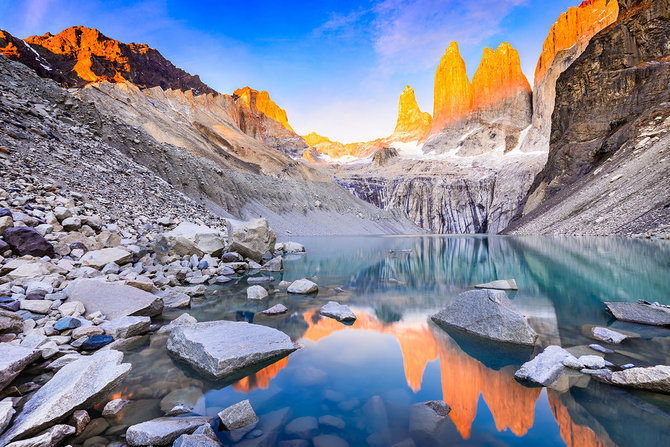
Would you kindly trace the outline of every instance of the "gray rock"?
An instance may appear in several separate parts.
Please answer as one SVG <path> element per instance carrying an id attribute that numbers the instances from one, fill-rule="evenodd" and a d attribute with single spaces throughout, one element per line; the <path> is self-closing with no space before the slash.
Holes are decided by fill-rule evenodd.
<path id="1" fill-rule="evenodd" d="M 163 297 L 164 307 L 164 311 L 175 309 L 190 307 L 191 300 L 190 296 L 184 293 L 179 292 L 175 292 Z"/>
<path id="2" fill-rule="evenodd" d="M 180 359 L 186 362 L 203 374 L 218 379 L 265 361 L 285 356 L 298 348 L 287 335 L 273 328 L 241 322 L 223 321 L 213 321 L 178 327 L 171 332 L 167 345 L 168 351 Z"/>
<path id="3" fill-rule="evenodd" d="M 340 304 L 334 301 L 329 301 L 326 305 L 322 306 L 320 310 L 320 314 L 329 317 L 336 319 L 340 321 L 352 321 L 356 320 L 356 316 L 347 305 Z"/>
<path id="4" fill-rule="evenodd" d="M 17 334 L 23 331 L 23 320 L 20 315 L 14 312 L 5 310 L 0 310 L 0 333 L 13 333 Z"/>
<path id="5" fill-rule="evenodd" d="M 436 324 L 452 326 L 487 339 L 521 345 L 534 345 L 537 335 L 528 322 L 526 318 L 515 309 L 504 291 L 498 291 L 487 289 L 462 292 L 457 299 L 431 318 Z"/>
<path id="6" fill-rule="evenodd" d="M 244 400 L 225 409 L 219 412 L 218 416 L 224 430 L 230 431 L 242 428 L 258 421 L 258 418 L 253 409 L 249 401 L 250 400 Z"/>
<path id="7" fill-rule="evenodd" d="M 42 355 L 39 350 L 21 346 L 16 346 L 5 343 L 0 343 L 0 390 L 4 389 L 24 368 L 37 359 Z"/>
<path id="8" fill-rule="evenodd" d="M 113 248 L 105 248 L 98 250 L 89 251 L 81 257 L 82 266 L 91 267 L 100 270 L 108 264 L 113 262 L 118 265 L 122 265 L 132 261 L 132 253 L 121 247 L 115 247 Z"/>
<path id="9" fill-rule="evenodd" d="M 664 365 L 658 365 L 651 367 L 635 367 L 620 371 L 612 372 L 611 382 L 616 385 L 624 386 L 634 388 L 647 390 L 666 394 L 670 394 L 670 366 Z"/>
<path id="10" fill-rule="evenodd" d="M 209 227 L 188 222 L 182 222 L 174 229 L 164 234 L 168 246 L 168 250 L 181 256 L 188 255 L 186 256 L 195 255 L 199 257 L 209 254 L 216 257 L 220 255 L 224 247 L 224 241 L 219 231 Z"/>
<path id="11" fill-rule="evenodd" d="M 268 293 L 266 289 L 259 285 L 254 285 L 247 288 L 247 299 L 256 300 L 260 300 L 264 299 L 268 297 Z"/>
<path id="12" fill-rule="evenodd" d="M 515 377 L 520 380 L 532 382 L 546 386 L 554 382 L 564 370 L 563 360 L 572 355 L 570 353 L 559 346 L 551 345 L 544 349 L 544 351 L 531 360 L 523 364 L 519 370 L 515 372 Z"/>
<path id="13" fill-rule="evenodd" d="M 251 285 L 254 284 L 261 284 L 270 283 L 274 281 L 276 279 L 272 277 L 260 276 L 258 277 L 251 277 L 247 278 L 247 283 Z"/>
<path id="14" fill-rule="evenodd" d="M 74 426 L 60 424 L 62 425 L 55 425 L 46 430 L 33 438 L 25 439 L 8 444 L 8 447 L 51 447 L 59 445 L 66 437 L 74 435 L 76 431 Z"/>
<path id="15" fill-rule="evenodd" d="M 11 398 L 4 398 L 0 403 L 0 433 L 2 433 L 9 424 L 15 412 Z"/>
<path id="16" fill-rule="evenodd" d="M 590 348 L 596 351 L 604 353 L 611 353 L 615 351 L 613 351 L 607 348 L 601 346 L 597 344 L 590 344 L 589 347 Z"/>
<path id="17" fill-rule="evenodd" d="M 236 447 L 270 447 L 275 445 L 277 437 L 279 436 L 280 431 L 290 416 L 291 412 L 289 408 L 284 408 L 267 414 L 261 417 L 258 424 L 258 429 L 253 431 L 260 431 L 259 435 L 251 438 L 253 432 L 248 434 L 247 438 L 236 444 Z"/>
<path id="18" fill-rule="evenodd" d="M 578 362 L 585 366 L 583 368 L 592 369 L 601 369 L 605 367 L 605 361 L 602 357 L 595 355 L 585 355 L 579 357 Z"/>
<path id="19" fill-rule="evenodd" d="M 183 434 L 192 434 L 199 426 L 210 423 L 210 418 L 204 417 L 161 417 L 138 424 L 130 426 L 126 432 L 126 441 L 129 446 L 137 446 L 166 445 L 170 444 Z"/>
<path id="20" fill-rule="evenodd" d="M 74 426 L 76 430 L 75 435 L 77 436 L 82 433 L 91 420 L 90 416 L 86 410 L 76 410 L 72 415 L 69 420 L 70 424 Z"/>
<path id="21" fill-rule="evenodd" d="M 637 302 L 638 303 L 618 302 L 605 302 L 606 305 L 609 310 L 618 320 L 651 325 L 666 326 L 670 326 L 670 308 Z"/>
<path id="22" fill-rule="evenodd" d="M 221 445 L 218 441 L 201 434 L 194 434 L 190 435 L 186 434 L 183 434 L 176 439 L 172 445 L 174 447 L 217 447 Z"/>
<path id="23" fill-rule="evenodd" d="M 126 399 L 119 398 L 109 401 L 104 407 L 102 413 L 102 417 L 116 417 L 121 411 L 124 407 L 130 403 L 130 401 Z"/>
<path id="24" fill-rule="evenodd" d="M 276 272 L 280 272 L 283 271 L 283 259 L 280 257 L 276 257 L 266 262 L 261 268 L 262 271 Z"/>
<path id="25" fill-rule="evenodd" d="M 20 302 L 20 310 L 26 310 L 38 314 L 44 314 L 48 313 L 50 309 L 54 302 L 47 300 L 29 300 L 27 299 Z"/>
<path id="26" fill-rule="evenodd" d="M 423 403 L 427 406 L 433 410 L 438 416 L 443 417 L 447 416 L 451 411 L 450 407 L 445 401 L 441 400 L 434 400 Z"/>
<path id="27" fill-rule="evenodd" d="M 592 332 L 593 336 L 598 339 L 609 343 L 618 344 L 629 337 L 628 335 L 603 327 L 593 327 Z"/>
<path id="28" fill-rule="evenodd" d="M 215 433 L 210 424 L 204 424 L 199 427 L 192 433 L 195 435 L 204 435 L 214 440 L 218 440 L 218 438 Z"/>
<path id="29" fill-rule="evenodd" d="M 265 310 L 262 313 L 266 315 L 275 315 L 285 313 L 288 309 L 287 307 L 282 304 L 277 304 Z"/>
<path id="30" fill-rule="evenodd" d="M 570 355 L 564 359 L 562 363 L 566 367 L 577 370 L 580 370 L 584 368 L 584 365 L 576 358 L 572 355 Z"/>
<path id="31" fill-rule="evenodd" d="M 518 290 L 517 285 L 514 279 L 510 279 L 506 280 L 496 280 L 486 283 L 475 285 L 475 288 L 486 289 L 511 290 Z"/>
<path id="32" fill-rule="evenodd" d="M 316 418 L 311 416 L 307 416 L 294 419 L 285 426 L 284 430 L 287 435 L 297 437 L 303 439 L 311 439 L 314 435 L 318 433 L 318 423 Z"/>
<path id="33" fill-rule="evenodd" d="M 322 434 L 324 435 L 315 436 L 312 440 L 314 447 L 349 447 L 349 443 L 343 439 L 338 436 L 331 434 Z"/>
<path id="34" fill-rule="evenodd" d="M 124 316 L 107 321 L 99 326 L 105 331 L 105 335 L 109 335 L 116 339 L 126 338 L 147 333 L 151 325 L 151 318 L 144 316 Z"/>
<path id="35" fill-rule="evenodd" d="M 152 294 L 124 284 L 114 283 L 108 283 L 93 279 L 79 279 L 70 284 L 66 289 L 70 300 L 83 302 L 87 313 L 99 311 L 109 319 L 113 319 L 129 315 L 136 316 L 155 316 L 161 313 L 163 308 L 163 303 L 161 298 Z"/>
<path id="36" fill-rule="evenodd" d="M 313 293 L 318 292 L 318 288 L 317 284 L 309 280 L 303 278 L 295 281 L 290 284 L 287 289 L 287 293 L 300 294 L 309 294 Z"/>
<path id="37" fill-rule="evenodd" d="M 263 219 L 259 219 L 247 222 L 234 222 L 228 219 L 227 224 L 229 243 L 228 251 L 238 253 L 257 262 L 261 261 L 264 254 L 267 252 L 273 253 L 276 240 L 276 235 L 269 227 L 267 220 Z"/>
<path id="38" fill-rule="evenodd" d="M 116 351 L 102 351 L 90 356 L 86 356 L 61 368 L 43 387 L 39 389 L 25 405 L 21 413 L 16 417 L 12 426 L 0 438 L 0 445 L 4 445 L 19 437 L 32 435 L 60 420 L 76 410 L 88 408 L 96 403 L 125 378 L 130 371 L 131 365 L 127 363 L 121 363 L 123 359 L 123 353 Z"/>
<path id="39" fill-rule="evenodd" d="M 168 324 L 160 328 L 158 331 L 159 334 L 171 332 L 174 328 L 181 326 L 197 323 L 197 319 L 193 317 L 187 313 L 180 314 L 180 316 L 173 320 Z"/>

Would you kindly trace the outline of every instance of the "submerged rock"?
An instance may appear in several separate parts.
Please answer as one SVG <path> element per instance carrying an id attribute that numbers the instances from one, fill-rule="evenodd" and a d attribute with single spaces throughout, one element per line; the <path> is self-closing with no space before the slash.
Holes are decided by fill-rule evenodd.
<path id="1" fill-rule="evenodd" d="M 670 394 L 670 366 L 664 365 L 658 365 L 651 367 L 634 367 L 621 371 L 613 372 L 611 378 L 612 384 L 652 391 L 666 394 Z"/>
<path id="2" fill-rule="evenodd" d="M 17 438 L 32 435 L 62 419 L 76 410 L 88 408 L 95 404 L 124 379 L 130 371 L 131 367 L 130 363 L 122 363 L 123 355 L 120 351 L 109 350 L 97 353 L 91 356 L 86 356 L 64 366 L 41 388 L 28 401 L 21 412 L 15 419 L 9 430 L 0 437 L 0 445 L 5 445 Z"/>
<path id="3" fill-rule="evenodd" d="M 246 292 L 247 294 L 247 299 L 254 300 L 261 300 L 266 298 L 269 296 L 266 289 L 259 285 L 254 285 L 249 287 L 248 287 Z"/>
<path id="4" fill-rule="evenodd" d="M 313 293 L 318 292 L 318 288 L 317 284 L 309 280 L 303 278 L 295 281 L 290 284 L 287 289 L 287 293 L 300 294 L 309 294 Z"/>
<path id="5" fill-rule="evenodd" d="M 517 311 L 508 298 L 505 292 L 485 289 L 462 292 L 457 299 L 431 318 L 436 324 L 452 326 L 488 339 L 522 345 L 534 345 L 537 335 L 524 316 Z"/>
<path id="6" fill-rule="evenodd" d="M 225 409 L 219 412 L 218 416 L 224 429 L 229 431 L 238 429 L 249 425 L 258 421 L 258 418 L 251 405 L 249 400 L 244 400 Z"/>
<path id="7" fill-rule="evenodd" d="M 618 320 L 650 325 L 665 326 L 670 326 L 670 308 L 649 304 L 637 302 L 638 303 L 618 302 L 606 302 L 605 304 L 609 310 Z"/>
<path id="8" fill-rule="evenodd" d="M 347 305 L 340 304 L 334 301 L 330 301 L 320 309 L 320 314 L 329 317 L 336 319 L 340 321 L 352 321 L 356 320 L 356 316 Z"/>
<path id="9" fill-rule="evenodd" d="M 547 386 L 554 382 L 565 369 L 563 362 L 567 357 L 573 357 L 570 353 L 559 346 L 553 345 L 547 347 L 543 352 L 539 354 L 531 360 L 523 364 L 519 370 L 515 372 L 515 376 L 518 380 L 533 382 L 545 386 Z"/>
<path id="10" fill-rule="evenodd" d="M 138 424 L 130 426 L 126 432 L 126 441 L 129 446 L 137 446 L 166 445 L 170 444 L 183 434 L 191 434 L 198 428 L 204 424 L 209 424 L 211 418 L 203 417 L 161 417 Z"/>
<path id="11" fill-rule="evenodd" d="M 177 327 L 171 332 L 167 345 L 168 351 L 203 374 L 216 379 L 220 379 L 244 369 L 272 359 L 283 357 L 298 348 L 285 333 L 272 328 L 243 322 L 223 321 L 212 321 Z"/>
<path id="12" fill-rule="evenodd" d="M 603 327 L 593 327 L 592 332 L 593 336 L 598 339 L 603 341 L 615 344 L 618 344 L 630 337 L 628 335 Z"/>
<path id="13" fill-rule="evenodd" d="M 261 312 L 264 314 L 267 315 L 276 315 L 284 313 L 289 309 L 287 307 L 280 303 L 273 306 Z"/>
<path id="14" fill-rule="evenodd" d="M 318 423 L 316 418 L 311 416 L 303 416 L 295 419 L 288 423 L 284 429 L 285 433 L 290 436 L 305 439 L 311 439 L 318 431 Z"/>
<path id="15" fill-rule="evenodd" d="M 495 280 L 491 282 L 475 285 L 475 288 L 486 289 L 512 290 L 518 290 L 517 284 L 513 278 L 508 280 Z"/>

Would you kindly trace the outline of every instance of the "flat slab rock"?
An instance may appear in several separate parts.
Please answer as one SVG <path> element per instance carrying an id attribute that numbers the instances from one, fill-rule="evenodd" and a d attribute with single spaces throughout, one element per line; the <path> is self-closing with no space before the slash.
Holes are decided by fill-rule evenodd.
<path id="1" fill-rule="evenodd" d="M 475 285 L 475 288 L 482 289 L 487 289 L 510 290 L 518 290 L 517 284 L 514 279 L 509 279 L 507 280 L 496 280 L 489 282 Z"/>
<path id="2" fill-rule="evenodd" d="M 0 445 L 4 446 L 16 438 L 32 435 L 52 425 L 74 411 L 89 408 L 95 404 L 122 381 L 130 371 L 131 367 L 130 363 L 122 363 L 123 355 L 120 351 L 111 350 L 99 352 L 91 356 L 83 356 L 78 360 L 64 366 L 41 388 L 27 401 L 22 410 L 15 418 L 10 428 L 0 438 Z"/>
<path id="3" fill-rule="evenodd" d="M 238 429 L 249 425 L 259 420 L 251 405 L 249 400 L 244 400 L 225 409 L 219 412 L 218 416 L 222 424 L 222 428 L 229 431 Z"/>
<path id="4" fill-rule="evenodd" d="M 287 293 L 300 294 L 309 294 L 313 293 L 318 292 L 318 285 L 311 281 L 303 278 L 295 281 L 290 284 L 287 289 Z"/>
<path id="5" fill-rule="evenodd" d="M 75 281 L 65 289 L 69 300 L 82 302 L 85 307 L 87 314 L 98 310 L 110 320 L 126 316 L 155 316 L 161 313 L 163 308 L 163 303 L 161 298 L 145 291 L 120 283 L 109 283 L 94 279 L 80 279 Z"/>
<path id="6" fill-rule="evenodd" d="M 211 419 L 206 417 L 161 417 L 138 424 L 130 426 L 126 432 L 126 442 L 130 446 L 166 445 L 170 444 L 183 434 L 192 434 L 196 429 L 204 424 L 209 424 Z"/>
<path id="7" fill-rule="evenodd" d="M 670 326 L 670 309 L 665 307 L 642 303 L 616 302 L 606 302 L 605 304 L 609 310 L 618 320 L 643 324 L 662 326 Z"/>
<path id="8" fill-rule="evenodd" d="M 243 322 L 223 321 L 212 321 L 178 327 L 172 330 L 167 345 L 168 351 L 178 358 L 184 361 L 201 373 L 215 379 L 220 379 L 235 373 L 241 370 L 272 359 L 284 357 L 298 348 L 285 333 L 272 328 Z"/>
<path id="9" fill-rule="evenodd" d="M 616 344 L 620 343 L 630 336 L 604 327 L 596 327 L 598 326 L 592 328 L 592 333 L 595 338 L 609 343 Z"/>
<path id="10" fill-rule="evenodd" d="M 320 309 L 320 314 L 329 317 L 336 319 L 340 321 L 352 321 L 356 320 L 356 316 L 350 308 L 346 305 L 341 304 L 334 301 L 330 301 Z"/>
<path id="11" fill-rule="evenodd" d="M 534 345 L 538 335 L 532 328 L 525 317 L 515 309 L 505 292 L 488 289 L 481 289 L 462 292 L 456 300 L 448 305 L 441 311 L 430 318 L 439 325 L 445 325 L 452 326 L 487 339 L 521 345 Z"/>
<path id="12" fill-rule="evenodd" d="M 611 382 L 616 385 L 624 386 L 656 392 L 670 394 L 670 366 L 664 365 L 659 365 L 651 367 L 635 367 L 621 371 L 612 372 Z"/>
<path id="13" fill-rule="evenodd" d="M 6 343 L 0 343 L 0 390 L 4 389 L 23 369 L 41 356 L 40 350 L 33 349 L 25 347 L 11 345 Z"/>
<path id="14" fill-rule="evenodd" d="M 536 383 L 545 386 L 547 386 L 554 382 L 565 369 L 563 362 L 568 358 L 573 357 L 569 352 L 559 346 L 551 345 L 531 360 L 523 364 L 519 370 L 515 372 L 515 377 L 520 380 Z"/>
<path id="15" fill-rule="evenodd" d="M 132 261 L 132 253 L 120 247 L 115 247 L 111 248 L 102 248 L 104 249 L 90 251 L 83 255 L 81 259 L 82 266 L 86 266 L 98 269 L 102 269 L 106 265 L 113 262 L 118 265 L 122 265 L 131 261 Z"/>

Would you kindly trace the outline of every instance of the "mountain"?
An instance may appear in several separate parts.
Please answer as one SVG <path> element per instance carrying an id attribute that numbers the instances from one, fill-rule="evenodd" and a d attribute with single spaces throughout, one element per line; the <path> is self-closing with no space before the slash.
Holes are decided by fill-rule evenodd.
<path id="1" fill-rule="evenodd" d="M 543 170 L 537 175 L 523 207 L 522 216 L 511 225 L 509 231 L 517 233 L 627 234 L 663 230 L 670 220 L 670 189 L 667 182 L 670 165 L 667 149 L 670 145 L 670 0 L 619 2 L 619 19 L 593 37 L 584 51 L 557 80 L 555 104 L 551 125 L 551 140 L 548 160 Z"/>
<path id="2" fill-rule="evenodd" d="M 441 59 L 436 71 L 434 87 L 434 104 L 432 128 L 433 132 L 441 130 L 445 125 L 459 120 L 467 116 L 472 109 L 473 97 L 472 87 L 467 74 L 465 62 L 460 55 L 457 42 L 451 42 Z"/>
<path id="3" fill-rule="evenodd" d="M 430 114 L 426 112 L 421 112 L 417 103 L 413 89 L 408 84 L 403 91 L 399 99 L 398 114 L 395 130 L 390 138 L 395 141 L 416 141 L 422 137 L 430 128 L 432 123 L 432 119 Z"/>

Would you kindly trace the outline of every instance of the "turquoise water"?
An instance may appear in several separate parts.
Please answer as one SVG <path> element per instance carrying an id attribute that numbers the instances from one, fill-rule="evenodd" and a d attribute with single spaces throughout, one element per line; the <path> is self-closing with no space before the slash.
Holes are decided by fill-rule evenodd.
<path id="1" fill-rule="evenodd" d="M 301 416 L 335 416 L 345 423 L 344 429 L 321 427 L 307 435 L 335 434 L 351 446 L 400 445 L 648 446 L 670 445 L 670 396 L 619 389 L 576 376 L 549 389 L 527 387 L 512 379 L 515 371 L 532 353 L 506 353 L 499 345 L 482 343 L 458 333 L 448 333 L 429 322 L 429 316 L 476 283 L 514 277 L 520 290 L 508 295 L 538 331 L 543 345 L 581 346 L 586 354 L 591 343 L 590 326 L 600 325 L 638 333 L 641 338 L 625 341 L 605 358 L 616 364 L 633 363 L 640 366 L 670 363 L 670 329 L 648 327 L 615 321 L 605 310 L 604 301 L 634 301 L 641 298 L 670 305 L 670 244 L 657 241 L 569 237 L 419 236 L 415 237 L 361 237 L 295 238 L 307 247 L 307 254 L 285 257 L 285 272 L 274 274 L 276 281 L 313 277 L 321 289 L 316 297 L 293 297 L 278 289 L 264 302 L 247 301 L 245 277 L 195 301 L 189 312 L 200 321 L 220 319 L 243 320 L 279 328 L 304 347 L 281 360 L 232 383 L 208 383 L 183 365 L 172 361 L 165 350 L 165 340 L 154 336 L 150 345 L 133 350 L 125 357 L 134 367 L 118 394 L 132 399 L 121 419 L 97 435 L 99 443 L 120 441 L 125 426 L 161 415 L 160 408 L 179 402 L 190 402 L 198 413 L 214 417 L 219 410 L 247 398 L 261 419 L 256 432 L 249 433 L 238 445 L 274 445 L 291 438 L 281 427 Z M 330 299 L 348 304 L 359 318 L 352 326 L 319 316 L 318 309 Z M 415 404 L 442 398 L 453 410 L 445 419 L 427 421 Z M 280 302 L 290 309 L 285 315 L 269 317 L 258 312 Z M 223 431 L 220 438 L 225 445 L 235 445 Z"/>

